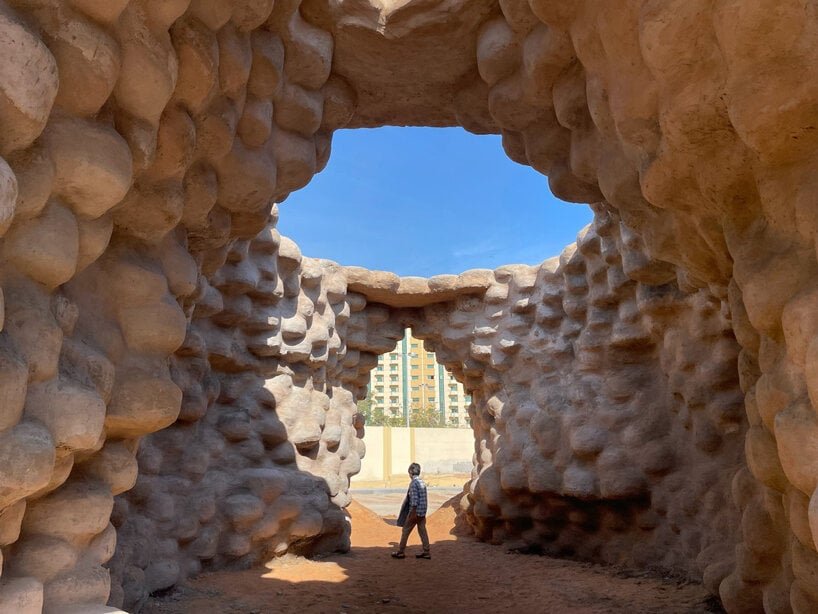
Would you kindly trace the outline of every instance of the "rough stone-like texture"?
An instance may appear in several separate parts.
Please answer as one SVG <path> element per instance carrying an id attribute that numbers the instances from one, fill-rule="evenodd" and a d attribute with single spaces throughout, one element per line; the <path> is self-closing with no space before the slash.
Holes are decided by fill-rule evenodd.
<path id="1" fill-rule="evenodd" d="M 111 1 L 81 0 L 47 3 L 17 0 L 0 3 L 0 210 L 2 303 L 0 329 L 0 535 L 3 557 L 0 609 L 62 612 L 124 602 L 123 582 L 134 604 L 146 591 L 167 586 L 205 556 L 208 528 L 221 556 L 237 555 L 248 538 L 247 523 L 263 500 L 277 500 L 281 513 L 262 509 L 269 534 L 290 547 L 310 537 L 344 540 L 341 512 L 329 513 L 330 493 L 344 503 L 347 474 L 357 470 L 352 393 L 337 394 L 331 407 L 332 383 L 312 379 L 311 337 L 299 346 L 290 335 L 292 369 L 298 390 L 323 398 L 334 427 L 325 429 L 330 445 L 347 445 L 338 455 L 349 459 L 342 470 L 317 453 L 308 463 L 313 473 L 298 470 L 283 420 L 263 421 L 276 402 L 275 394 L 258 395 L 278 367 L 252 362 L 252 336 L 274 326 L 252 310 L 281 299 L 281 313 L 297 319 L 313 297 L 317 337 L 323 335 L 324 361 L 333 355 L 327 335 L 336 322 L 332 309 L 345 291 L 321 295 L 322 266 L 313 266 L 299 302 L 300 272 L 297 251 L 280 249 L 271 230 L 250 255 L 248 241 L 269 224 L 271 204 L 307 182 L 328 160 L 330 131 L 344 124 L 340 115 L 332 126 L 322 124 L 333 38 L 300 18 L 298 2 Z M 194 506 L 192 491 L 201 496 L 199 516 L 178 516 L 182 500 Z M 141 437 L 178 421 L 160 440 L 141 441 Z M 140 464 L 143 470 L 133 495 L 114 504 L 114 496 L 133 488 Z M 114 520 L 123 554 L 107 569 L 118 540 Z M 335 98 L 343 99 L 343 82 L 334 78 Z M 293 393 L 294 416 L 306 402 Z M 215 466 L 232 481 L 220 487 Z M 279 354 L 272 341 L 259 357 Z M 220 505 L 208 518 L 208 495 Z M 261 321 L 237 326 L 250 312 Z M 196 488 L 205 475 L 212 491 Z M 194 547 L 185 542 L 190 536 L 202 538 Z M 250 487 L 263 493 L 252 503 Z M 333 479 L 330 488 L 317 475 Z"/>
<path id="2" fill-rule="evenodd" d="M 790 0 L 628 0 L 617 3 L 564 0 L 165 0 L 0 0 L 0 610 L 62 612 L 138 604 L 146 594 L 206 565 L 245 564 L 269 551 L 343 548 L 346 482 L 363 450 L 354 405 L 380 352 L 391 350 L 403 325 L 411 325 L 472 390 L 478 455 L 464 509 L 477 534 L 601 560 L 657 565 L 702 576 L 731 612 L 818 611 L 818 425 L 816 205 L 818 21 L 814 3 Z M 340 268 L 301 256 L 291 242 L 277 239 L 271 209 L 326 165 L 334 129 L 386 125 L 459 125 L 475 133 L 500 133 L 508 156 L 547 175 L 554 193 L 567 200 L 596 204 L 595 226 L 556 262 L 422 279 Z"/>
<path id="3" fill-rule="evenodd" d="M 177 424 L 143 440 L 138 456 L 140 472 L 135 488 L 117 500 L 113 521 L 119 536 L 118 551 L 111 565 L 114 578 L 122 583 L 125 609 L 137 610 L 151 592 L 170 587 L 181 579 L 205 569 L 245 566 L 288 551 L 307 552 L 349 549 L 349 525 L 341 508 L 348 504 L 349 476 L 359 471 L 363 453 L 362 422 L 353 397 L 364 395 L 370 369 L 377 363 L 377 354 L 393 349 L 403 332 L 399 326 L 381 327 L 386 311 L 372 307 L 363 314 L 364 298 L 347 294 L 343 270 L 332 262 L 303 258 L 294 244 L 269 227 L 257 239 L 232 242 L 223 265 L 214 273 L 194 311 L 186 339 L 171 361 L 171 372 L 184 393 Z"/>
<path id="4" fill-rule="evenodd" d="M 732 477 L 743 464 L 745 421 L 736 365 L 739 349 L 730 328 L 727 304 L 706 290 L 680 292 L 670 268 L 649 263 L 633 241 L 626 245 L 617 216 L 599 209 L 593 226 L 582 232 L 577 243 L 539 267 L 509 266 L 494 271 L 494 282 L 482 298 L 462 297 L 453 303 L 430 306 L 409 317 L 414 332 L 462 380 L 474 399 L 470 412 L 476 437 L 475 468 L 463 505 L 477 536 L 497 543 L 511 541 L 553 553 L 642 567 L 653 565 L 705 580 L 714 591 L 733 561 L 739 514 L 731 499 Z"/>
<path id="5" fill-rule="evenodd" d="M 595 220 L 563 254 L 536 267 L 517 265 L 423 280 L 352 268 L 344 269 L 350 286 L 371 300 L 363 310 L 390 308 L 390 320 L 409 327 L 463 383 L 474 400 L 470 412 L 476 439 L 474 472 L 460 506 L 470 526 L 480 539 L 563 555 L 639 567 L 655 567 L 700 580 L 716 594 L 727 576 L 742 565 L 742 554 L 734 549 L 746 530 L 741 511 L 752 481 L 745 462 L 745 444 L 756 437 L 746 418 L 740 381 L 739 346 L 733 333 L 728 298 L 705 288 L 680 287 L 674 266 L 646 257 L 644 246 L 608 204 L 594 204 Z M 434 300 L 434 289 L 445 285 L 458 295 L 452 300 Z M 764 523 L 764 509 L 760 503 L 753 522 Z M 764 471 L 777 471 L 767 460 Z"/>

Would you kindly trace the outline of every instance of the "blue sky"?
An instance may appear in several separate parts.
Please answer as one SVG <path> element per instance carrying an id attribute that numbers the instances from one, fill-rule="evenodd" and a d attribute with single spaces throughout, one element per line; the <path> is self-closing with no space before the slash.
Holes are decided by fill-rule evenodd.
<path id="1" fill-rule="evenodd" d="M 592 218 L 590 207 L 558 201 L 550 192 L 546 178 L 530 168 L 516 164 L 505 156 L 499 136 L 476 136 L 458 128 L 389 128 L 344 130 L 334 133 L 331 159 L 326 169 L 315 177 L 307 187 L 295 193 L 280 205 L 279 231 L 294 240 L 306 256 L 326 258 L 344 264 L 425 277 L 446 273 L 458 273 L 471 268 L 490 268 L 513 263 L 536 264 L 560 252 Z"/>

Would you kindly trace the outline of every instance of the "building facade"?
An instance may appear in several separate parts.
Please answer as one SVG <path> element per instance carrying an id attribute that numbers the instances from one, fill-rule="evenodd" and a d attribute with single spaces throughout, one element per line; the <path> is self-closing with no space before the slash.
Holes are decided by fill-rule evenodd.
<path id="1" fill-rule="evenodd" d="M 468 409 L 471 399 L 465 392 L 462 385 L 436 360 L 433 353 L 425 351 L 422 341 L 413 337 L 410 329 L 406 329 L 404 337 L 394 351 L 380 356 L 378 364 L 372 372 L 370 382 L 370 396 L 373 410 L 383 410 L 384 415 L 403 418 L 406 423 L 412 409 L 435 409 L 440 413 L 442 425 L 460 427 L 470 427 Z"/>

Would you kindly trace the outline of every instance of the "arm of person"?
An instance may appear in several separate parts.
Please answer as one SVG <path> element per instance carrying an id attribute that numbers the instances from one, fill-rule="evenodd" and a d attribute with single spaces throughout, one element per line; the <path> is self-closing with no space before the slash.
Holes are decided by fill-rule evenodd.
<path id="1" fill-rule="evenodd" d="M 412 511 L 416 511 L 416 509 L 419 503 L 419 495 L 417 481 L 413 480 L 410 486 L 409 492 L 410 502 L 410 506 L 412 509 Z"/>

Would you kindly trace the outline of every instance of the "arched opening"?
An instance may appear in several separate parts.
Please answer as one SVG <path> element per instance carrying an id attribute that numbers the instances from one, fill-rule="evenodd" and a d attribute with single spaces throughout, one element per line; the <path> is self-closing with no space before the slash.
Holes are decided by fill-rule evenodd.
<path id="1" fill-rule="evenodd" d="M 810 3 L 663 2 L 599 3 L 552 0 L 345 1 L 279 0 L 136 2 L 5 0 L 0 9 L 0 86 L 0 557 L 0 610 L 101 611 L 106 603 L 131 607 L 203 570 L 249 565 L 268 555 L 347 548 L 348 477 L 359 468 L 364 424 L 355 410 L 378 356 L 391 350 L 409 325 L 472 392 L 477 456 L 461 516 L 480 539 L 675 573 L 700 581 L 732 611 L 816 611 L 818 440 L 815 223 L 817 23 Z M 546 175 L 553 193 L 567 200 L 593 204 L 594 224 L 557 257 L 541 263 L 422 278 L 349 267 L 307 257 L 276 229 L 277 203 L 304 186 L 327 164 L 334 132 L 383 126 L 462 127 L 475 134 L 499 134 L 507 156 Z"/>
<path id="2" fill-rule="evenodd" d="M 350 478 L 350 495 L 356 501 L 384 517 L 394 517 L 405 493 L 406 471 L 410 462 L 419 463 L 428 492 L 428 514 L 432 514 L 449 500 L 462 494 L 463 486 L 471 477 L 474 452 L 474 439 L 471 428 L 471 396 L 464 390 L 463 386 L 407 328 L 394 350 L 380 356 L 377 365 L 371 372 L 366 398 L 358 402 L 358 410 L 365 418 L 366 456 L 362 459 L 360 472 Z"/>
<path id="3" fill-rule="evenodd" d="M 535 265 L 561 251 L 594 216 L 588 205 L 568 204 L 551 195 L 546 176 L 510 160 L 503 150 L 499 135 L 475 135 L 458 128 L 383 128 L 360 130 L 340 130 L 334 136 L 331 163 L 304 188 L 290 195 L 279 207 L 278 231 L 297 242 L 304 254 L 373 270 L 384 270 L 403 276 L 429 277 L 440 274 L 457 274 L 473 268 L 493 268 L 512 263 Z"/>
<path id="4" fill-rule="evenodd" d="M 373 426 L 392 426 L 446 428 L 467 428 L 471 425 L 467 410 L 472 398 L 465 392 L 461 383 L 437 361 L 433 352 L 426 351 L 421 340 L 412 335 L 411 330 L 407 328 L 403 337 L 394 351 L 379 356 L 378 364 L 371 373 L 366 399 L 357 406 L 367 419 L 367 424 Z"/>

